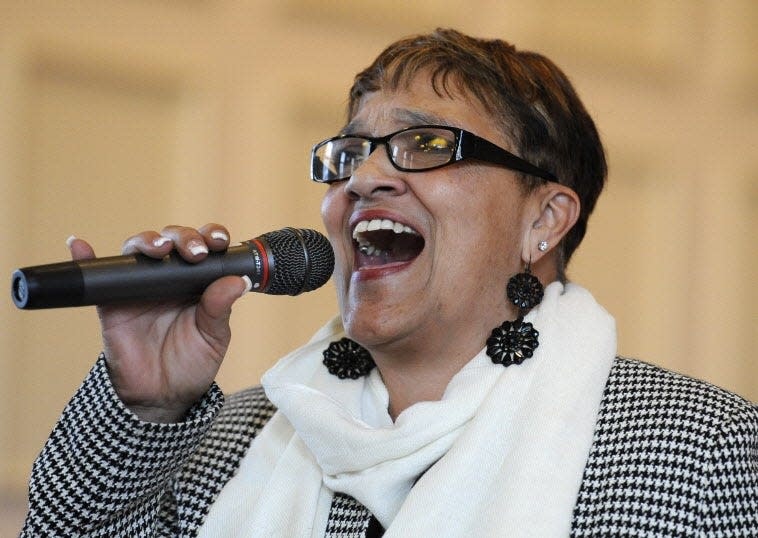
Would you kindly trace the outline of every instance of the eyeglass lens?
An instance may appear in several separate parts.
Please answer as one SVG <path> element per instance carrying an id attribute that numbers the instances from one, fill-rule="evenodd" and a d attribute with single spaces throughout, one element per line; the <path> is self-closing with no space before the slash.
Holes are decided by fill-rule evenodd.
<path id="1" fill-rule="evenodd" d="M 314 154 L 313 172 L 315 178 L 325 181 L 332 181 L 349 177 L 352 173 L 368 156 L 371 150 L 371 145 L 369 141 L 359 137 L 348 137 L 329 141 L 318 147 Z"/>

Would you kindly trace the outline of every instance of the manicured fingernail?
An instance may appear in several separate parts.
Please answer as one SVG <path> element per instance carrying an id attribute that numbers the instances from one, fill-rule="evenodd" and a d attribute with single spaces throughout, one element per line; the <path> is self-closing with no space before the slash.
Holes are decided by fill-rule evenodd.
<path id="1" fill-rule="evenodd" d="M 245 288 L 242 294 L 240 295 L 243 295 L 251 291 L 251 290 L 253 286 L 252 282 L 249 276 L 245 275 L 244 274 L 241 278 L 244 280 L 245 284 Z"/>
<path id="2" fill-rule="evenodd" d="M 205 254 L 209 253 L 207 246 L 199 241 L 195 240 L 191 240 L 187 245 L 188 250 L 194 255 Z"/>
<path id="3" fill-rule="evenodd" d="M 167 243 L 171 241 L 171 239 L 167 237 L 162 236 L 158 238 L 154 240 L 153 240 L 152 244 L 156 247 L 160 247 Z"/>
<path id="4" fill-rule="evenodd" d="M 221 231 L 214 231 L 210 234 L 212 239 L 219 240 L 228 241 L 229 239 L 228 235 L 225 233 Z"/>
<path id="5" fill-rule="evenodd" d="M 76 236 L 72 235 L 66 239 L 66 244 L 68 248 L 71 248 L 73 241 L 77 239 Z"/>

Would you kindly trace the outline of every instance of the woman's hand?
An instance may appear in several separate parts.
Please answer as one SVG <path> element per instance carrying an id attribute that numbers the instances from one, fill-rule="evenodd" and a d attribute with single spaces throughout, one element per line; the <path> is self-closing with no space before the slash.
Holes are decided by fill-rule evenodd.
<path id="1" fill-rule="evenodd" d="M 121 400 L 142 419 L 155 422 L 173 422 L 181 419 L 189 408 L 208 390 L 220 366 L 230 341 L 229 319 L 233 302 L 247 291 L 245 279 L 235 276 L 228 276 L 219 279 L 208 287 L 199 300 L 171 300 L 98 306 L 106 358 L 113 384 Z M 159 233 L 152 231 L 143 232 L 126 240 L 122 249 L 123 254 L 141 253 L 156 258 L 162 258 L 175 248 L 186 261 L 195 263 L 204 259 L 210 251 L 222 251 L 229 246 L 229 232 L 221 225 L 209 224 L 197 230 L 186 227 L 168 226 Z M 69 244 L 74 261 L 95 257 L 92 247 L 82 239 L 73 239 Z"/>

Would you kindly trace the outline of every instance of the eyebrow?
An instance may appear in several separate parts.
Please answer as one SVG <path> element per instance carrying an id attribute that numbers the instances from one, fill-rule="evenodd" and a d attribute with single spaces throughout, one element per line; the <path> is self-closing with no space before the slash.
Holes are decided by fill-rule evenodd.
<path id="1" fill-rule="evenodd" d="M 449 120 L 428 112 L 426 112 L 404 109 L 399 109 L 395 115 L 395 118 L 404 123 L 408 123 L 410 127 L 415 124 L 423 124 L 446 125 L 450 124 Z"/>
<path id="2" fill-rule="evenodd" d="M 455 123 L 449 120 L 428 112 L 406 109 L 397 109 L 391 114 L 394 120 L 409 127 L 416 125 L 440 125 L 456 127 Z M 340 130 L 339 135 L 351 134 L 355 134 L 365 130 L 365 123 L 360 120 L 353 120 Z"/>

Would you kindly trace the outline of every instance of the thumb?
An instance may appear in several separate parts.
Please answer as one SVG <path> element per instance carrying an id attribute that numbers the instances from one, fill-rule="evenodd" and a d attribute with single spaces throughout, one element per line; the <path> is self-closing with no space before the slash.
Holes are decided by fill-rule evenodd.
<path id="1" fill-rule="evenodd" d="M 215 340 L 228 343 L 230 337 L 229 320 L 233 303 L 239 298 L 250 290 L 250 281 L 248 277 L 226 276 L 212 283 L 202 295 L 196 311 L 196 322 L 199 329 L 205 333 L 213 336 Z"/>

